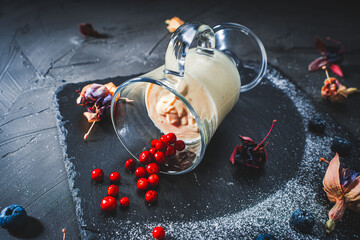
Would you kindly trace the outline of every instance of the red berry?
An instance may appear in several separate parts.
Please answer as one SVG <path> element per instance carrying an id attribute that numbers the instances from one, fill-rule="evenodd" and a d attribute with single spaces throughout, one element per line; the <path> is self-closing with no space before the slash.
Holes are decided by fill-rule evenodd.
<path id="1" fill-rule="evenodd" d="M 155 147 L 156 142 L 160 141 L 157 139 L 153 139 L 151 142 L 151 146 L 154 147 Z"/>
<path id="2" fill-rule="evenodd" d="M 115 198 L 112 196 L 108 196 L 103 198 L 100 205 L 102 210 L 107 211 L 111 211 L 115 210 L 116 206 L 117 206 L 117 202 Z"/>
<path id="3" fill-rule="evenodd" d="M 165 151 L 167 147 L 168 146 L 164 143 L 166 142 L 161 141 L 157 141 L 159 142 L 156 142 L 155 147 L 158 151 Z"/>
<path id="4" fill-rule="evenodd" d="M 162 135 L 160 138 L 160 141 L 163 141 L 165 144 L 167 142 L 166 137 L 166 135 Z"/>
<path id="5" fill-rule="evenodd" d="M 153 187 L 158 185 L 160 180 L 161 179 L 157 176 L 159 175 L 153 174 L 152 174 L 147 178 L 149 179 L 147 179 L 150 186 L 154 186 Z"/>
<path id="6" fill-rule="evenodd" d="M 139 159 L 140 163 L 145 164 L 147 164 L 151 162 L 152 158 L 152 156 L 150 152 L 148 151 L 144 151 L 140 154 Z"/>
<path id="7" fill-rule="evenodd" d="M 100 182 L 98 181 L 103 181 L 104 177 L 104 173 L 102 169 L 96 168 L 98 169 L 94 169 L 91 174 L 91 178 L 95 181 Z"/>
<path id="8" fill-rule="evenodd" d="M 146 173 L 146 171 L 144 167 L 138 167 L 135 171 L 135 176 L 139 178 L 145 177 Z"/>
<path id="9" fill-rule="evenodd" d="M 131 159 L 128 159 L 125 164 L 126 169 L 131 170 L 133 170 L 135 168 L 136 164 L 135 160 Z"/>
<path id="10" fill-rule="evenodd" d="M 184 141 L 180 140 L 178 140 L 176 141 L 174 147 L 175 145 L 176 150 L 181 151 L 185 149 L 185 145 Z"/>
<path id="11" fill-rule="evenodd" d="M 110 175 L 110 180 L 113 182 L 119 182 L 121 178 L 120 174 L 117 172 L 112 172 Z"/>
<path id="12" fill-rule="evenodd" d="M 160 169 L 159 165 L 155 163 L 151 163 L 146 166 L 146 170 L 149 175 L 154 174 L 158 174 L 160 170 Z"/>
<path id="13" fill-rule="evenodd" d="M 130 202 L 129 198 L 125 197 L 122 197 L 119 202 L 121 207 L 128 207 Z"/>
<path id="14" fill-rule="evenodd" d="M 156 152 L 154 155 L 155 161 L 158 163 L 164 163 L 166 161 L 165 154 L 162 152 Z"/>
<path id="15" fill-rule="evenodd" d="M 140 178 L 137 182 L 137 188 L 140 190 L 146 190 L 148 186 L 148 182 L 146 178 Z"/>
<path id="16" fill-rule="evenodd" d="M 176 148 L 173 146 L 168 146 L 167 150 L 166 151 L 166 156 L 170 157 L 175 155 L 176 153 Z"/>
<path id="17" fill-rule="evenodd" d="M 162 227 L 158 226 L 154 228 L 152 233 L 154 238 L 157 240 L 160 240 L 164 238 L 165 236 L 165 231 Z"/>
<path id="18" fill-rule="evenodd" d="M 150 190 L 146 192 L 145 197 L 146 201 L 150 203 L 152 203 L 156 201 L 158 196 L 158 193 L 154 190 Z"/>
<path id="19" fill-rule="evenodd" d="M 149 151 L 153 156 L 155 154 L 157 150 L 155 149 L 157 148 L 153 147 L 149 149 Z"/>
<path id="20" fill-rule="evenodd" d="M 175 143 L 177 139 L 175 134 L 173 133 L 168 133 L 166 136 L 166 143 L 170 144 L 174 144 Z"/>
<path id="21" fill-rule="evenodd" d="M 107 190 L 108 195 L 112 196 L 116 196 L 119 192 L 119 187 L 116 185 L 110 185 Z"/>

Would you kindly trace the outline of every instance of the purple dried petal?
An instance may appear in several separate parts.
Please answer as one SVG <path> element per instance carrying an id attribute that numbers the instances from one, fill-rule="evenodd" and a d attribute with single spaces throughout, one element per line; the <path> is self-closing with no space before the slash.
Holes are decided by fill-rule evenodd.
<path id="1" fill-rule="evenodd" d="M 250 143 L 251 144 L 255 144 L 255 143 L 251 138 L 244 136 L 239 135 L 240 139 L 242 140 L 244 144 Z"/>
<path id="2" fill-rule="evenodd" d="M 322 56 L 323 57 L 320 57 L 316 59 L 313 62 L 312 61 L 308 67 L 309 72 L 310 71 L 314 71 L 319 69 L 326 65 L 328 62 L 326 57 Z"/>
<path id="3" fill-rule="evenodd" d="M 325 43 L 320 38 L 316 37 L 314 41 L 314 44 L 315 46 L 319 51 L 321 55 L 326 55 L 327 53 L 327 47 Z"/>
<path id="4" fill-rule="evenodd" d="M 106 86 L 99 84 L 92 84 L 91 89 L 91 90 L 90 94 L 92 98 L 96 98 L 105 97 L 108 93 L 109 95 L 109 91 L 106 87 Z"/>
<path id="5" fill-rule="evenodd" d="M 360 173 L 358 173 L 350 169 L 346 168 L 344 169 L 343 168 L 343 167 L 342 163 L 340 166 L 340 184 L 344 187 L 342 188 L 347 188 L 359 175 L 360 177 Z M 343 170 L 341 172 L 342 168 Z"/>

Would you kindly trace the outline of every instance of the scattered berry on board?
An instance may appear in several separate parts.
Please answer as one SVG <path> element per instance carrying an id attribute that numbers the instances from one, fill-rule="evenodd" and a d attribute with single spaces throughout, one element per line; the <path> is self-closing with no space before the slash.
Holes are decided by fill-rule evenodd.
<path id="1" fill-rule="evenodd" d="M 146 178 L 140 178 L 139 180 L 138 178 L 137 184 L 137 188 L 140 190 L 146 190 L 148 186 L 148 182 Z"/>
<path id="2" fill-rule="evenodd" d="M 146 192 L 145 197 L 146 201 L 150 203 L 152 203 L 156 201 L 158 197 L 158 193 L 154 190 L 150 190 Z"/>
<path id="3" fill-rule="evenodd" d="M 102 210 L 109 212 L 114 211 L 116 209 L 117 203 L 116 199 L 112 196 L 107 196 L 103 198 L 100 205 Z"/>
<path id="4" fill-rule="evenodd" d="M 98 182 L 103 181 L 104 177 L 104 173 L 102 169 L 97 168 L 93 170 L 91 174 L 91 178 L 95 181 Z"/>
<path id="5" fill-rule="evenodd" d="M 138 167 L 135 171 L 135 176 L 138 178 L 142 178 L 146 176 L 146 169 L 143 167 Z"/>
<path id="6" fill-rule="evenodd" d="M 157 240 L 160 240 L 164 238 L 165 236 L 165 231 L 162 227 L 158 226 L 154 228 L 152 233 L 153 237 Z"/>
<path id="7" fill-rule="evenodd" d="M 158 175 L 154 174 L 152 174 L 148 177 L 147 181 L 148 179 L 148 184 L 153 187 L 158 185 L 160 181 L 160 177 L 159 179 Z"/>
<path id="8" fill-rule="evenodd" d="M 154 174 L 158 174 L 160 170 L 160 169 L 159 165 L 155 163 L 151 163 L 146 166 L 146 170 L 149 175 Z"/>
<path id="9" fill-rule="evenodd" d="M 128 159 L 125 164 L 126 169 L 131 170 L 133 170 L 135 168 L 136 164 L 135 160 L 131 159 Z"/>
<path id="10" fill-rule="evenodd" d="M 17 230 L 23 227 L 26 221 L 27 217 L 27 213 L 23 207 L 19 205 L 11 205 L 7 207 L 6 207 L 1 211 L 0 216 L 0 226 L 3 228 L 10 230 Z"/>
<path id="11" fill-rule="evenodd" d="M 140 154 L 139 158 L 139 162 L 143 164 L 149 164 L 151 162 L 152 158 L 152 154 L 148 151 L 144 151 Z"/>
<path id="12" fill-rule="evenodd" d="M 164 153 L 159 151 L 160 152 L 155 152 L 154 157 L 154 158 L 157 163 L 161 163 L 160 164 L 165 162 L 166 160 L 165 154 Z"/>
<path id="13" fill-rule="evenodd" d="M 117 196 L 118 192 L 119 194 L 119 187 L 116 185 L 110 185 L 107 190 L 108 195 L 111 196 L 115 196 L 113 197 Z"/>
<path id="14" fill-rule="evenodd" d="M 117 172 L 112 172 L 110 175 L 110 180 L 113 182 L 119 182 L 121 178 L 120 174 Z"/>
<path id="15" fill-rule="evenodd" d="M 130 203 L 130 202 L 129 198 L 125 197 L 122 197 L 119 202 L 120 206 L 123 207 L 128 207 Z"/>
<path id="16" fill-rule="evenodd" d="M 293 227 L 303 233 L 310 233 L 315 223 L 315 220 L 313 216 L 310 212 L 306 210 L 298 209 L 292 215 L 290 219 L 290 222 Z"/>

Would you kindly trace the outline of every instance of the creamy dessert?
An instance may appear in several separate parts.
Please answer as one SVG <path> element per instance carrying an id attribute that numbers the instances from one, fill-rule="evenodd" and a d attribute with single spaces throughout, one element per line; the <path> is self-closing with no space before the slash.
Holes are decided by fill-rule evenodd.
<path id="1" fill-rule="evenodd" d="M 234 62 L 228 56 L 221 52 L 216 50 L 213 55 L 201 54 L 191 49 L 186 56 L 184 77 L 179 77 L 172 75 L 166 75 L 173 86 L 190 104 L 194 109 L 206 129 L 205 133 L 211 137 L 220 123 L 233 107 L 238 99 L 240 91 L 240 77 Z M 187 140 L 194 140 L 200 137 L 198 126 L 194 117 L 186 106 L 185 103 L 168 90 L 155 84 L 149 84 L 146 93 L 145 99 L 149 117 L 160 130 L 165 134 L 171 132 L 175 133 L 180 138 Z M 145 75 L 157 79 L 162 79 L 158 77 L 163 74 L 164 66 L 163 66 Z"/>

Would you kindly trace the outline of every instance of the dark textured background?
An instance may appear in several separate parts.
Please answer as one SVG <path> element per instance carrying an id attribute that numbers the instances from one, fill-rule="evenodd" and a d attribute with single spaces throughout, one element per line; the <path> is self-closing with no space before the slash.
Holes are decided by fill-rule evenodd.
<path id="1" fill-rule="evenodd" d="M 329 36 L 345 44 L 345 59 L 342 66 L 345 76 L 339 79 L 345 85 L 360 88 L 360 40 L 359 17 L 356 9 L 351 3 L 330 1 L 280 1 L 241 1 L 236 4 L 224 1 L 218 2 L 198 2 L 192 1 L 170 2 L 150 1 L 130 2 L 104 1 L 100 2 L 76 1 L 0 1 L 0 47 L 1 51 L 0 68 L 0 174 L 1 189 L 0 209 L 15 202 L 24 206 L 33 218 L 32 223 L 39 233 L 32 236 L 41 239 L 50 239 L 61 238 L 61 229 L 67 227 L 68 239 L 77 239 L 79 235 L 72 198 L 70 193 L 56 126 L 55 108 L 52 102 L 55 89 L 66 83 L 134 74 L 148 71 L 163 64 L 165 47 L 169 36 L 164 23 L 165 19 L 177 16 L 185 20 L 199 20 L 213 26 L 219 23 L 232 21 L 248 26 L 258 35 L 265 45 L 270 63 L 277 67 L 299 87 L 304 90 L 318 107 L 336 119 L 340 127 L 353 133 L 355 139 L 360 140 L 359 112 L 360 94 L 352 96 L 343 105 L 335 105 L 322 101 L 319 92 L 325 76 L 322 71 L 311 73 L 307 71 L 308 64 L 320 55 L 313 45 L 314 36 L 318 36 L 324 39 Z M 83 39 L 78 30 L 78 23 L 90 22 L 100 31 L 111 35 L 108 39 Z M 0 230 L 0 239 L 11 239 L 15 237 L 4 230 Z"/>

